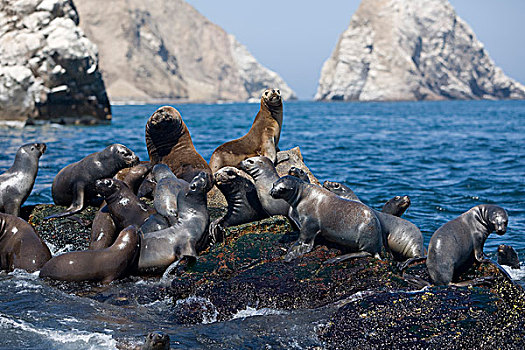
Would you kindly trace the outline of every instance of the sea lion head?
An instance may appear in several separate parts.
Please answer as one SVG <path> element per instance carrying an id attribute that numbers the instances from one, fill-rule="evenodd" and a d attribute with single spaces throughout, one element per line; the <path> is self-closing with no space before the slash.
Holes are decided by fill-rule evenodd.
<path id="1" fill-rule="evenodd" d="M 292 166 L 289 170 L 287 175 L 294 176 L 303 180 L 308 179 L 308 175 L 307 174 L 303 169 Z"/>
<path id="2" fill-rule="evenodd" d="M 214 183 L 219 186 L 233 183 L 238 176 L 239 176 L 239 170 L 235 168 L 230 166 L 226 166 L 218 170 L 214 175 Z"/>
<path id="3" fill-rule="evenodd" d="M 118 180 L 110 178 L 106 178 L 104 179 L 100 179 L 95 182 L 95 188 L 96 192 L 102 196 L 102 197 L 107 198 L 117 191 L 119 191 L 122 185 L 122 182 Z"/>
<path id="4" fill-rule="evenodd" d="M 519 269 L 520 268 L 518 255 L 514 248 L 511 246 L 502 244 L 498 246 L 497 253 L 497 260 L 500 265 L 505 265 L 510 266 L 515 269 Z"/>
<path id="5" fill-rule="evenodd" d="M 341 185 L 340 183 L 336 182 L 329 181 L 325 181 L 322 186 L 326 189 L 335 193 L 339 192 L 344 194 L 345 190 Z"/>
<path id="6" fill-rule="evenodd" d="M 46 149 L 47 148 L 45 143 L 30 143 L 24 145 L 20 147 L 19 151 L 16 153 L 24 153 L 29 155 L 33 157 L 39 158 L 45 153 Z"/>
<path id="7" fill-rule="evenodd" d="M 396 196 L 392 198 L 385 203 L 385 207 L 387 205 L 394 206 L 403 212 L 410 206 L 411 202 L 409 196 L 405 195 L 406 196 Z"/>
<path id="8" fill-rule="evenodd" d="M 487 219 L 489 224 L 489 228 L 490 232 L 495 231 L 498 235 L 502 235 L 506 233 L 508 222 L 508 216 L 506 210 L 496 205 L 492 205 L 487 208 Z"/>
<path id="9" fill-rule="evenodd" d="M 170 153 L 174 145 L 178 143 L 179 139 L 185 132 L 187 130 L 180 113 L 174 108 L 170 106 L 163 106 L 156 110 L 151 116 L 146 124 L 146 142 L 151 161 L 154 163 L 160 162 L 162 158 Z"/>
<path id="10" fill-rule="evenodd" d="M 202 171 L 192 179 L 192 180 L 189 185 L 189 192 L 187 193 L 200 193 L 200 192 L 204 193 L 208 192 L 211 188 L 213 183 L 211 179 L 211 177 L 209 173 Z"/>
<path id="11" fill-rule="evenodd" d="M 282 199 L 287 200 L 293 197 L 297 190 L 300 183 L 304 183 L 302 180 L 294 176 L 287 175 L 287 176 L 282 177 L 273 184 L 270 193 L 271 197 L 275 199 Z"/>
<path id="12" fill-rule="evenodd" d="M 114 155 L 125 167 L 131 167 L 136 165 L 140 163 L 139 157 L 134 154 L 135 153 L 125 146 L 120 144 L 113 144 L 108 146 L 110 153 Z"/>
<path id="13" fill-rule="evenodd" d="M 265 105 L 271 108 L 282 106 L 282 102 L 281 93 L 279 89 L 271 88 L 273 89 L 266 89 L 263 93 L 261 99 L 261 104 Z"/>
<path id="14" fill-rule="evenodd" d="M 254 156 L 256 157 L 251 157 L 244 160 L 240 162 L 239 167 L 253 177 L 255 175 L 259 174 L 265 169 L 270 167 L 274 167 L 272 161 L 268 158 L 264 156 Z"/>
<path id="15" fill-rule="evenodd" d="M 146 337 L 145 344 L 139 349 L 144 350 L 169 350 L 170 340 L 170 336 L 162 332 L 154 331 L 156 332 L 150 332 Z"/>

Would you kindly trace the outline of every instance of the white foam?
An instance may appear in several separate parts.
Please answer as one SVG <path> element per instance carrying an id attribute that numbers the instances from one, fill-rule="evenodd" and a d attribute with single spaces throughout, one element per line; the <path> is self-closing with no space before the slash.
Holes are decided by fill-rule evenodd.
<path id="1" fill-rule="evenodd" d="M 520 269 L 513 269 L 509 266 L 505 265 L 501 265 L 505 270 L 511 277 L 512 279 L 516 281 L 521 281 L 519 280 L 525 281 L 525 266 L 522 265 L 524 264 L 520 264 Z"/>
<path id="2" fill-rule="evenodd" d="M 14 128 L 23 128 L 25 125 L 25 121 L 3 120 L 5 121 L 0 121 L 0 126 L 4 126 Z"/>
<path id="3" fill-rule="evenodd" d="M 65 344 L 84 343 L 89 346 L 89 349 L 98 349 L 102 348 L 111 349 L 115 349 L 117 342 L 109 335 L 101 333 L 92 333 L 75 329 L 73 328 L 68 332 L 44 328 L 38 328 L 31 324 L 22 320 L 15 320 L 0 314 L 0 327 L 6 329 L 12 328 L 40 335 L 56 343 Z"/>
<path id="4" fill-rule="evenodd" d="M 273 309 L 269 308 L 256 309 L 248 306 L 246 309 L 237 311 L 237 313 L 232 316 L 232 319 L 236 319 L 240 318 L 243 319 L 249 317 L 257 316 L 276 315 L 286 314 L 287 312 L 280 310 Z"/>

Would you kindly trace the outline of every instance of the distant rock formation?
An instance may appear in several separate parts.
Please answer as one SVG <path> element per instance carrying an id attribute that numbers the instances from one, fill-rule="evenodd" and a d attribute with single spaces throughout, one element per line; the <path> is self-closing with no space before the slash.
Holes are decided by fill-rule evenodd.
<path id="1" fill-rule="evenodd" d="M 110 107 L 101 74 L 98 70 L 97 47 L 86 38 L 81 29 L 77 27 L 78 17 L 71 0 L 0 0 L 0 120 L 50 120 L 59 122 L 91 124 L 100 121 L 109 121 L 111 117 Z"/>
<path id="2" fill-rule="evenodd" d="M 75 0 L 80 17 L 80 24 L 90 39 L 96 43 L 99 49 L 101 70 L 108 87 L 108 93 L 112 101 L 123 100 L 133 100 L 146 101 L 180 99 L 192 101 L 238 101 L 254 99 L 258 101 L 263 90 L 268 87 L 278 87 L 285 99 L 295 98 L 295 94 L 277 74 L 261 66 L 246 49 L 232 36 L 208 20 L 183 0 L 158 0 L 154 1 L 132 0 Z"/>
<path id="3" fill-rule="evenodd" d="M 525 99 L 525 86 L 507 77 L 494 63 L 469 26 L 457 16 L 453 8 L 447 0 L 363 0 L 353 17 L 347 30 L 342 34 L 332 55 L 324 64 L 315 100 L 357 100 L 362 101 L 407 100 L 473 99 Z"/>

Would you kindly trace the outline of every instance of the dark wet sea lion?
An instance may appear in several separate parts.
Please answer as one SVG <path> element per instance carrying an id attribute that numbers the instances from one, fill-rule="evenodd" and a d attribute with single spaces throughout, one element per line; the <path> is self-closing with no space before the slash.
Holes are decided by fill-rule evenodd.
<path id="1" fill-rule="evenodd" d="M 269 158 L 273 164 L 276 160 L 283 119 L 283 107 L 280 90 L 276 89 L 268 89 L 263 92 L 261 99 L 260 109 L 250 129 L 247 134 L 238 139 L 227 142 L 217 148 L 213 153 L 210 159 L 210 167 L 213 173 L 217 172 L 221 168 L 227 166 L 238 167 L 240 162 L 248 158 L 258 156 L 264 156 Z"/>
<path id="2" fill-rule="evenodd" d="M 308 252 L 313 248 L 315 238 L 318 234 L 330 241 L 343 246 L 352 251 L 347 257 L 379 256 L 383 245 L 383 239 L 380 223 L 371 208 L 359 202 L 344 199 L 319 186 L 307 183 L 295 177 L 287 175 L 281 178 L 274 183 L 270 193 L 272 197 L 286 200 L 293 208 L 292 213 L 300 229 L 299 239 L 286 254 L 285 260 L 290 261 Z"/>
<path id="3" fill-rule="evenodd" d="M 52 193 L 53 199 L 56 205 L 69 206 L 65 213 L 53 215 L 47 218 L 64 217 L 79 212 L 96 197 L 95 182 L 100 179 L 113 177 L 120 169 L 133 166 L 139 163 L 139 158 L 130 150 L 125 146 L 118 144 L 114 144 L 107 147 L 102 151 L 93 153 L 79 161 L 71 164 L 64 168 L 55 176 L 52 187 Z"/>
<path id="4" fill-rule="evenodd" d="M 361 202 L 361 201 L 349 187 L 343 184 L 336 182 L 328 181 L 323 182 L 323 187 L 331 192 L 332 192 L 343 198 L 347 199 Z"/>
<path id="5" fill-rule="evenodd" d="M 168 228 L 163 230 L 143 234 L 140 256 L 138 264 L 138 273 L 160 272 L 163 271 L 170 265 L 178 259 L 185 257 L 196 258 L 200 242 L 206 239 L 208 232 L 209 216 L 207 205 L 206 193 L 209 186 L 209 177 L 207 173 L 201 172 L 191 181 L 187 191 L 180 192 L 177 198 L 178 217 L 176 223 Z"/>
<path id="6" fill-rule="evenodd" d="M 268 215 L 284 215 L 290 217 L 290 205 L 283 199 L 278 199 L 274 198 L 270 195 L 270 191 L 274 182 L 275 182 L 280 178 L 273 164 L 269 158 L 261 156 L 244 159 L 240 164 L 240 168 L 250 175 L 254 180 L 257 192 L 261 205 Z"/>
<path id="7" fill-rule="evenodd" d="M 95 250 L 105 248 L 110 246 L 118 235 L 118 233 L 123 227 L 117 230 L 117 228 L 112 218 L 105 201 L 101 205 L 92 222 L 91 235 L 89 249 Z M 149 162 L 141 162 L 141 163 L 130 168 L 126 168 L 119 171 L 114 177 L 114 178 L 122 181 L 135 193 L 144 179 L 151 170 L 152 166 Z"/>
<path id="8" fill-rule="evenodd" d="M 145 343 L 138 350 L 169 350 L 170 346 L 170 339 L 169 335 L 162 332 L 151 332 L 146 336 Z"/>
<path id="9" fill-rule="evenodd" d="M 311 183 L 307 174 L 303 169 L 295 167 L 291 167 L 288 172 L 288 175 L 297 177 L 303 181 L 309 183 Z"/>
<path id="10" fill-rule="evenodd" d="M 177 222 L 177 199 L 179 192 L 188 190 L 189 183 L 182 179 L 176 177 L 167 165 L 163 164 L 158 164 L 154 166 L 152 173 L 154 177 L 156 184 L 154 192 L 154 201 L 153 201 L 155 209 L 158 213 L 167 219 L 170 224 Z"/>
<path id="11" fill-rule="evenodd" d="M 210 235 L 212 242 L 223 241 L 223 230 L 228 227 L 242 224 L 259 220 L 268 216 L 264 210 L 259 200 L 255 186 L 252 181 L 248 180 L 248 175 L 234 167 L 227 166 L 220 169 L 214 174 L 214 180 L 215 184 L 225 197 L 227 202 L 227 212 L 224 217 L 218 219 L 211 223 L 209 229 Z"/>
<path id="12" fill-rule="evenodd" d="M 481 262 L 485 260 L 483 250 L 484 244 L 490 233 L 495 231 L 498 235 L 502 235 L 506 232 L 508 221 L 508 217 L 506 211 L 502 208 L 496 205 L 477 205 L 458 217 L 442 225 L 431 237 L 428 249 L 427 268 L 432 280 L 435 285 L 448 285 L 475 262 Z"/>
<path id="13" fill-rule="evenodd" d="M 411 203 L 410 198 L 406 196 L 396 196 L 387 201 L 383 207 L 381 211 L 384 213 L 399 217 L 401 217 L 406 210 L 407 210 Z"/>
<path id="14" fill-rule="evenodd" d="M 44 153 L 47 146 L 43 143 L 32 143 L 21 146 L 17 151 L 13 165 L 7 171 L 0 175 L 0 211 L 17 216 L 20 214 L 20 208 L 32 191 L 38 170 L 39 159 Z"/>
<path id="15" fill-rule="evenodd" d="M 129 226 L 121 231 L 115 242 L 110 247 L 98 250 L 91 250 L 71 252 L 54 257 L 43 266 L 40 272 L 40 277 L 64 281 L 99 281 L 105 284 L 109 283 L 114 280 L 124 277 L 130 272 L 136 262 L 137 255 L 140 250 L 140 236 L 135 226 Z"/>
<path id="16" fill-rule="evenodd" d="M 189 182 L 198 174 L 202 171 L 209 173 L 211 177 L 211 171 L 207 163 L 197 152 L 193 144 L 189 131 L 180 114 L 175 108 L 168 106 L 158 108 L 148 120 L 146 124 L 146 144 L 151 163 L 154 165 L 160 163 L 168 165 L 174 174 L 179 178 Z"/>
<path id="17" fill-rule="evenodd" d="M 17 268 L 32 272 L 39 270 L 52 256 L 47 246 L 44 242 L 36 233 L 31 225 L 22 219 L 13 215 L 0 213 L 0 270 L 4 270 L 11 271 Z"/>
<path id="18" fill-rule="evenodd" d="M 514 248 L 508 245 L 503 244 L 498 246 L 497 255 L 497 260 L 500 265 L 504 265 L 509 266 L 513 269 L 520 269 L 520 265 L 518 255 Z"/>

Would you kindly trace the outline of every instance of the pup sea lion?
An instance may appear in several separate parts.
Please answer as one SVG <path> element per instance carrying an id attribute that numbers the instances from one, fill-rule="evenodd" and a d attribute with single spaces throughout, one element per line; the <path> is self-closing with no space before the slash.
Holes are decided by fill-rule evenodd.
<path id="1" fill-rule="evenodd" d="M 167 165 L 163 164 L 158 164 L 154 166 L 152 173 L 154 177 L 156 184 L 154 192 L 154 206 L 157 212 L 158 213 L 167 219 L 170 224 L 174 224 L 177 220 L 177 199 L 179 192 L 188 190 L 189 183 L 182 179 L 176 177 Z"/>
<path id="2" fill-rule="evenodd" d="M 228 227 L 242 224 L 262 219 L 268 216 L 264 210 L 259 200 L 255 186 L 247 177 L 248 176 L 238 169 L 234 167 L 227 166 L 220 169 L 214 174 L 214 180 L 215 184 L 225 197 L 228 205 L 227 212 L 224 217 L 218 219 L 211 223 L 209 229 L 211 241 L 215 242 L 223 240 L 223 230 Z"/>
<path id="3" fill-rule="evenodd" d="M 305 182 L 310 183 L 310 182 L 309 178 L 307 174 L 303 169 L 295 167 L 291 167 L 288 172 L 288 175 L 297 177 L 298 178 Z"/>
<path id="4" fill-rule="evenodd" d="M 290 261 L 310 251 L 313 247 L 315 237 L 319 234 L 328 240 L 341 245 L 353 251 L 353 257 L 375 256 L 379 257 L 383 244 L 383 240 L 380 223 L 370 208 L 359 202 L 344 199 L 319 186 L 307 183 L 295 177 L 287 175 L 281 178 L 274 183 L 270 193 L 272 197 L 286 200 L 293 208 L 292 214 L 300 229 L 299 239 L 286 254 L 285 261 Z"/>
<path id="5" fill-rule="evenodd" d="M 22 219 L 13 215 L 0 213 L 0 270 L 4 270 L 11 271 L 17 268 L 23 269 L 29 272 L 33 272 L 38 270 L 51 258 L 51 254 L 47 246 L 44 242 L 36 233 L 31 225 Z"/>
<path id="6" fill-rule="evenodd" d="M 496 205 L 489 205 L 485 204 L 475 206 L 455 219 L 448 222 L 441 226 L 431 237 L 428 249 L 428 254 L 426 265 L 432 280 L 435 285 L 448 285 L 476 261 L 481 262 L 485 260 L 483 251 L 483 247 L 486 240 L 490 233 L 495 231 L 498 235 L 502 235 L 506 232 L 508 221 L 508 217 L 506 211 L 502 208 Z"/>
<path id="7" fill-rule="evenodd" d="M 396 196 L 387 201 L 383 207 L 381 211 L 384 213 L 399 217 L 401 217 L 406 210 L 407 210 L 411 203 L 410 198 L 406 196 Z"/>
<path id="8" fill-rule="evenodd" d="M 95 250 L 109 247 L 113 242 L 120 231 L 123 227 L 117 230 L 117 228 L 112 218 L 105 201 L 101 205 L 94 218 L 92 223 L 91 234 L 89 249 Z M 141 163 L 130 168 L 125 168 L 119 171 L 114 177 L 114 178 L 123 182 L 135 193 L 147 174 L 151 171 L 152 165 L 148 162 L 141 162 Z"/>
<path id="9" fill-rule="evenodd" d="M 170 265 L 178 259 L 185 257 L 196 258 L 198 247 L 201 241 L 206 240 L 207 230 L 209 222 L 209 215 L 207 207 L 206 193 L 209 186 L 209 175 L 205 172 L 201 172 L 191 181 L 187 191 L 180 192 L 177 198 L 178 215 L 177 220 L 173 225 L 166 229 L 154 232 L 145 233 L 143 237 L 138 265 L 139 272 L 154 272 L 163 271 Z"/>
<path id="10" fill-rule="evenodd" d="M 145 343 L 138 350 L 169 350 L 170 346 L 170 339 L 169 335 L 162 332 L 151 332 L 146 336 Z"/>
<path id="11" fill-rule="evenodd" d="M 209 173 L 211 177 L 211 171 L 207 163 L 197 152 L 193 144 L 189 131 L 180 114 L 175 108 L 168 106 L 164 106 L 156 110 L 146 123 L 146 144 L 151 163 L 154 165 L 160 163 L 168 165 L 174 174 L 179 178 L 189 182 L 198 174 L 202 171 Z"/>
<path id="12" fill-rule="evenodd" d="M 349 187 L 337 182 L 327 181 L 323 182 L 323 187 L 333 193 L 334 193 L 343 198 L 355 201 L 361 202 L 361 201 Z"/>
<path id="13" fill-rule="evenodd" d="M 0 175 L 0 211 L 17 216 L 20 214 L 20 208 L 32 191 L 38 170 L 39 159 L 46 150 L 46 145 L 42 142 L 22 145 L 18 150 L 16 154 L 14 163 L 7 171 Z"/>
<path id="14" fill-rule="evenodd" d="M 497 254 L 497 258 L 498 264 L 503 265 L 509 266 L 513 269 L 520 269 L 520 265 L 518 255 L 514 248 L 508 245 L 503 244 L 498 246 Z"/>
<path id="15" fill-rule="evenodd" d="M 260 109 L 248 133 L 241 138 L 227 142 L 217 148 L 213 153 L 210 159 L 210 167 L 213 173 L 217 172 L 221 168 L 225 166 L 231 166 L 238 167 L 240 162 L 248 158 L 256 156 L 264 156 L 269 158 L 273 164 L 276 160 L 283 119 L 283 107 L 280 90 L 276 89 L 268 89 L 263 92 L 261 99 Z"/>
<path id="16" fill-rule="evenodd" d="M 140 250 L 140 237 L 138 232 L 136 226 L 129 226 L 121 231 L 118 237 L 110 247 L 98 250 L 91 250 L 71 252 L 54 257 L 43 266 L 40 272 L 40 277 L 64 281 L 100 281 L 105 285 L 116 279 L 121 278 L 131 271 Z"/>
<path id="17" fill-rule="evenodd" d="M 290 216 L 290 212 L 291 208 L 287 201 L 283 199 L 277 199 L 270 195 L 270 190 L 272 189 L 272 185 L 280 178 L 271 160 L 264 156 L 256 156 L 241 161 L 240 168 L 250 175 L 254 180 L 257 192 L 261 205 L 268 215 L 283 215 L 287 216 L 293 220 Z"/>
<path id="18" fill-rule="evenodd" d="M 65 212 L 47 217 L 48 218 L 64 217 L 79 212 L 92 200 L 96 197 L 95 184 L 96 180 L 100 179 L 113 177 L 120 169 L 133 166 L 139 163 L 139 158 L 128 148 L 119 144 L 112 144 L 101 151 L 93 153 L 79 161 L 71 164 L 64 168 L 55 176 L 52 187 L 52 194 L 55 204 L 60 205 L 69 206 Z"/>
<path id="19" fill-rule="evenodd" d="M 131 189 L 123 182 L 115 179 L 108 178 L 95 181 L 95 190 L 105 199 L 107 210 L 111 217 L 115 225 L 115 232 L 119 232 L 126 227 L 133 225 L 140 227 L 150 215 L 154 214 L 155 210 L 148 207 L 138 199 Z M 97 232 L 92 230 L 90 248 L 95 250 L 105 248 L 111 245 L 116 237 L 111 237 L 110 232 L 106 231 L 99 232 L 97 237 Z"/>

